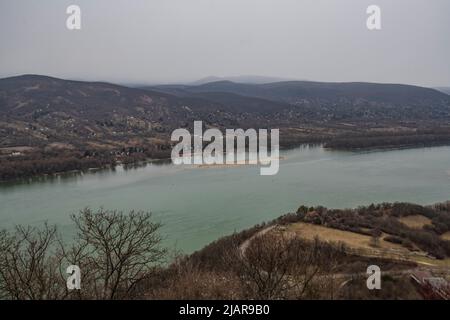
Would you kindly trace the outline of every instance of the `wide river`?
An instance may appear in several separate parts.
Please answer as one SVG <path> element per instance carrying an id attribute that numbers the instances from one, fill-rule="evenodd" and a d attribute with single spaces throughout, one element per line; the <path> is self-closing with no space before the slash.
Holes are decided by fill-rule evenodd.
<path id="1" fill-rule="evenodd" d="M 259 176 L 259 169 L 253 166 L 244 166 L 228 168 L 188 168 L 165 164 L 149 164 L 143 167 L 125 170 L 121 168 L 80 175 L 70 175 L 27 182 L 0 184 L 0 227 L 9 228 L 16 224 L 38 225 L 46 221 L 59 226 L 62 233 L 68 237 L 74 231 L 69 215 L 85 207 L 127 210 L 144 210 L 153 212 L 154 218 L 164 224 L 162 233 L 169 248 L 191 252 L 220 237 L 296 210 L 302 203 L 309 206 L 320 205 L 336 208 L 345 208 L 381 202 L 405 201 L 426 204 L 450 200 L 450 147 L 441 147 L 386 151 L 360 152 L 347 152 L 327 151 L 320 147 L 303 147 L 282 153 L 279 173 L 274 176 Z"/>

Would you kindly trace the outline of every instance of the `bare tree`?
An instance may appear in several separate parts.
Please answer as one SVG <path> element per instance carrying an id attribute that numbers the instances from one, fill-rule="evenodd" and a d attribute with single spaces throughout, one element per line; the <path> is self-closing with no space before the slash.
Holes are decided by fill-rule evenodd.
<path id="1" fill-rule="evenodd" d="M 38 299 L 59 299 L 65 297 L 65 283 L 59 276 L 60 263 L 55 253 L 58 237 L 56 228 L 45 224 L 43 228 L 39 229 L 34 227 L 16 227 L 14 231 L 8 231 L 4 230 L 0 231 L 0 297 L 3 299 L 37 300 Z"/>
<path id="2" fill-rule="evenodd" d="M 262 299 L 300 299 L 324 297 L 332 297 L 334 288 L 328 281 L 334 281 L 330 275 L 332 267 L 337 264 L 338 251 L 331 246 L 318 240 L 308 242 L 296 237 L 277 232 L 268 232 L 268 233 L 254 237 L 246 248 L 244 255 L 237 245 L 234 250 L 235 254 L 224 258 L 239 276 L 249 298 Z"/>
<path id="3" fill-rule="evenodd" d="M 101 210 L 94 212 L 89 209 L 84 209 L 77 215 L 72 215 L 77 231 L 77 236 L 68 246 L 64 245 L 57 233 L 56 227 L 51 227 L 46 224 L 43 229 L 18 227 L 12 232 L 4 230 L 0 231 L 0 298 L 9 299 L 102 299 L 134 298 L 136 285 L 153 271 L 163 260 L 167 250 L 160 247 L 161 239 L 158 232 L 162 224 L 153 222 L 150 213 L 132 211 L 127 214 L 116 211 Z M 70 265 L 78 265 L 81 271 L 81 290 L 68 291 L 66 284 L 66 268 Z"/>
<path id="4" fill-rule="evenodd" d="M 382 232 L 377 228 L 375 228 L 372 232 L 372 233 L 369 244 L 371 247 L 378 248 L 380 247 L 380 239 L 382 235 Z"/>
<path id="5" fill-rule="evenodd" d="M 88 209 L 84 209 L 77 215 L 72 215 L 72 219 L 75 223 L 78 231 L 75 244 L 63 251 L 68 263 L 78 265 L 84 274 L 82 283 L 87 287 L 82 291 L 87 298 L 106 299 L 131 298 L 137 283 L 149 275 L 164 259 L 167 250 L 160 248 L 161 238 L 158 232 L 162 224 L 153 222 L 150 213 L 132 211 L 128 214 L 118 211 L 106 211 L 102 209 L 95 213 Z"/>

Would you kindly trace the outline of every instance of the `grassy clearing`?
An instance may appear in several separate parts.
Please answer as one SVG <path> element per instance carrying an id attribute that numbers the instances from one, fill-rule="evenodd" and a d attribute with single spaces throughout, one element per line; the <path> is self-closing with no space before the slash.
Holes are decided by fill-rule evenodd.
<path id="1" fill-rule="evenodd" d="M 373 257 L 380 257 L 401 260 L 413 261 L 423 265 L 439 267 L 450 267 L 450 259 L 438 260 L 427 257 L 425 252 L 421 251 L 411 251 L 401 245 L 388 242 L 382 239 L 387 235 L 385 233 L 381 236 L 376 247 L 372 246 L 373 242 L 372 237 L 348 231 L 345 231 L 307 223 L 299 222 L 290 225 L 286 227 L 286 232 L 299 236 L 307 240 L 313 240 L 317 237 L 323 241 L 335 243 L 344 243 L 350 250 L 359 255 Z"/>
<path id="2" fill-rule="evenodd" d="M 450 242 L 450 231 L 447 232 L 441 235 L 441 238 L 444 240 L 449 240 Z"/>
<path id="3" fill-rule="evenodd" d="M 430 219 L 421 215 L 410 215 L 412 216 L 407 216 L 399 218 L 400 223 L 401 222 L 410 228 L 419 229 L 423 228 L 423 226 L 427 225 L 431 225 L 432 223 Z"/>
<path id="4" fill-rule="evenodd" d="M 426 265 L 435 267 L 439 267 L 449 269 L 450 267 L 450 258 L 447 258 L 442 260 L 432 259 L 427 257 L 423 257 L 417 256 L 418 257 L 414 257 L 414 261 L 423 265 Z"/>
<path id="5" fill-rule="evenodd" d="M 330 242 L 342 242 L 347 246 L 354 249 L 365 249 L 369 250 L 390 249 L 405 251 L 409 251 L 401 245 L 388 242 L 381 239 L 377 248 L 371 247 L 371 237 L 369 236 L 347 231 L 340 230 L 301 222 L 292 224 L 288 227 L 288 231 L 292 231 L 294 232 L 303 238 L 309 240 L 313 240 L 316 236 L 323 240 Z"/>

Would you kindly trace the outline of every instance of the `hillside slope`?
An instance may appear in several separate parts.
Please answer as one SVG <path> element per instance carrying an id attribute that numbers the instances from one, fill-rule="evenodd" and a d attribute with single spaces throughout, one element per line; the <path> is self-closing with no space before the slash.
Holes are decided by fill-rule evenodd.
<path id="1" fill-rule="evenodd" d="M 327 147 L 345 149 L 448 144 L 450 140 L 450 96 L 435 90 L 413 86 L 357 83 L 318 83 L 299 81 L 280 82 L 265 84 L 246 84 L 221 81 L 194 86 L 178 85 L 132 88 L 108 83 L 73 81 L 37 75 L 26 75 L 0 79 L 0 181 L 35 175 L 113 165 L 118 161 L 126 163 L 140 161 L 150 158 L 168 158 L 170 154 L 170 134 L 176 128 L 187 128 L 191 130 L 195 121 L 202 120 L 206 128 L 279 128 L 281 147 L 297 146 L 302 143 L 327 143 Z"/>
<path id="2" fill-rule="evenodd" d="M 216 103 L 193 98 L 184 99 L 162 93 L 125 87 L 107 83 L 101 83 L 70 81 L 41 76 L 28 75 L 0 80 L 0 132 L 2 136 L 0 146 L 29 145 L 37 145 L 60 141 L 78 145 L 83 144 L 88 140 L 103 142 L 107 140 L 128 140 L 134 137 L 153 137 L 163 134 L 167 135 L 175 128 L 186 126 L 201 118 L 212 125 L 229 124 L 227 114 L 221 112 L 221 106 Z"/>
<path id="3" fill-rule="evenodd" d="M 225 93 L 268 100 L 291 105 L 301 109 L 294 109 L 306 119 L 318 121 L 341 121 L 354 120 L 359 121 L 434 120 L 450 119 L 450 96 L 439 91 L 432 89 L 409 85 L 393 84 L 359 83 L 329 83 L 302 81 L 289 81 L 261 84 L 250 84 L 236 83 L 229 81 L 218 81 L 195 86 L 175 85 L 149 87 L 149 89 L 172 94 L 182 97 L 191 96 L 201 96 L 207 99 L 207 95 L 213 93 L 222 93 L 225 100 Z"/>

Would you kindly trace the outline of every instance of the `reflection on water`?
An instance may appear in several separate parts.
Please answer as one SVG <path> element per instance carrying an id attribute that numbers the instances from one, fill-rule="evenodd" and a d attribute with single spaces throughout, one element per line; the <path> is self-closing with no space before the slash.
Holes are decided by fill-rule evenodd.
<path id="1" fill-rule="evenodd" d="M 171 165 L 171 159 L 159 159 L 144 162 L 140 162 L 128 164 L 119 165 L 115 167 L 99 168 L 95 168 L 81 171 L 77 170 L 67 172 L 48 175 L 44 175 L 21 179 L 12 181 L 0 182 L 0 190 L 7 190 L 16 186 L 20 186 L 29 184 L 42 183 L 61 183 L 73 181 L 77 179 L 86 175 L 94 174 L 99 175 L 110 175 L 115 173 L 118 171 L 125 171 L 136 170 L 142 168 L 144 168 L 150 164 L 157 166 Z"/>

